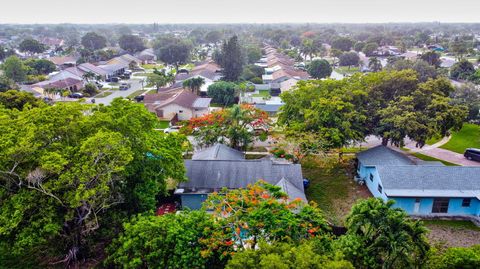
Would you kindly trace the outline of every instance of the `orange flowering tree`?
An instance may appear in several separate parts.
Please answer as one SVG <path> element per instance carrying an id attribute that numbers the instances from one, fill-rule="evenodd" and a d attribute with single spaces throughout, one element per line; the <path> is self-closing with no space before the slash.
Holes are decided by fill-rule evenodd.
<path id="1" fill-rule="evenodd" d="M 268 133 L 270 125 L 268 114 L 250 105 L 243 104 L 241 105 L 236 105 L 230 108 L 216 111 L 210 114 L 200 117 L 191 119 L 182 131 L 186 134 L 193 135 L 201 146 L 210 146 L 216 143 L 221 143 L 226 144 L 233 148 L 240 150 L 246 150 L 249 144 L 253 142 L 255 136 L 261 133 Z"/>
<path id="2" fill-rule="evenodd" d="M 203 243 L 210 247 L 205 252 L 222 250 L 221 254 L 225 256 L 233 255 L 234 250 L 253 248 L 261 241 L 272 242 L 299 242 L 304 239 L 315 237 L 329 237 L 329 230 L 328 225 L 320 209 L 314 204 L 310 205 L 305 203 L 301 199 L 289 200 L 279 187 L 260 181 L 254 185 L 250 185 L 245 189 L 228 190 L 224 189 L 221 193 L 213 193 L 204 204 L 205 209 L 213 211 L 213 215 L 222 228 L 215 237 L 206 239 Z"/>

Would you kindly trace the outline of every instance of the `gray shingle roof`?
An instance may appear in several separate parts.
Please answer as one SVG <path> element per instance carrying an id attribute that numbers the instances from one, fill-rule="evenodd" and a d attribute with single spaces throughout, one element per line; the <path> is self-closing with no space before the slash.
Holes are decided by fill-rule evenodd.
<path id="1" fill-rule="evenodd" d="M 210 105 L 212 98 L 199 98 L 195 100 L 192 106 L 194 108 L 208 108 Z"/>
<path id="2" fill-rule="evenodd" d="M 245 156 L 243 152 L 239 151 L 236 150 L 222 144 L 215 144 L 215 145 L 205 149 L 195 152 L 192 157 L 192 160 L 244 160 Z"/>
<path id="3" fill-rule="evenodd" d="M 401 153 L 380 145 L 359 153 L 357 154 L 357 158 L 362 164 L 366 166 L 385 165 L 410 165 L 415 164 L 407 157 Z"/>
<path id="4" fill-rule="evenodd" d="M 189 181 L 180 184 L 179 188 L 214 189 L 219 189 L 225 187 L 231 189 L 245 188 L 250 184 L 254 184 L 259 180 L 263 180 L 271 184 L 276 185 L 283 179 L 299 190 L 294 190 L 294 188 L 287 188 L 287 193 L 291 199 L 298 198 L 305 200 L 305 196 L 299 197 L 298 192 L 304 193 L 302 172 L 300 164 L 283 164 L 277 163 L 270 159 L 261 159 L 259 160 L 186 160 L 185 164 Z"/>
<path id="5" fill-rule="evenodd" d="M 472 197 L 478 197 L 480 194 L 480 167 L 443 166 L 407 165 L 401 165 L 399 166 L 376 166 L 386 194 L 390 196 L 427 196 Z"/>

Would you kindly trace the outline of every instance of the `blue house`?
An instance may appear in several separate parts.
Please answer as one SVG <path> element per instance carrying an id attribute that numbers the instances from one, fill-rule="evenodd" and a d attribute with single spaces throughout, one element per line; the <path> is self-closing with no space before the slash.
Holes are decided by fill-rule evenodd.
<path id="1" fill-rule="evenodd" d="M 224 188 L 232 189 L 245 188 L 250 184 L 255 184 L 257 181 L 262 180 L 273 185 L 279 186 L 292 200 L 298 198 L 307 201 L 304 193 L 303 178 L 300 164 L 293 164 L 284 160 L 277 160 L 266 157 L 261 159 L 251 160 L 246 160 L 243 152 L 238 151 L 221 144 L 217 144 L 209 148 L 195 153 L 191 160 L 185 160 L 188 181 L 180 184 L 174 193 L 180 196 L 182 207 L 193 209 L 200 209 L 203 202 L 207 199 L 209 194 L 213 192 L 217 192 Z"/>
<path id="2" fill-rule="evenodd" d="M 415 162 L 403 154 L 383 146 L 378 146 L 356 154 L 358 162 L 357 169 L 357 180 L 365 183 L 373 196 L 388 200 L 395 200 L 395 206 L 402 208 L 410 215 L 421 217 L 458 217 L 480 222 L 480 167 L 446 166 L 439 162 L 427 162 L 423 161 Z"/>

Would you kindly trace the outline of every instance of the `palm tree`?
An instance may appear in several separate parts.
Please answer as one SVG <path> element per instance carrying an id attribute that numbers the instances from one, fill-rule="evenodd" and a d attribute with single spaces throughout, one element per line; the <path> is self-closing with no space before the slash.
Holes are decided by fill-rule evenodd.
<path id="1" fill-rule="evenodd" d="M 205 84 L 205 82 L 204 78 L 200 77 L 194 77 L 183 81 L 183 87 L 188 88 L 194 93 L 198 95 L 200 92 L 201 87 Z"/>
<path id="2" fill-rule="evenodd" d="M 373 72 L 377 72 L 382 70 L 382 65 L 379 59 L 375 57 L 373 57 L 369 59 L 369 61 L 368 65 L 369 69 Z"/>
<path id="3" fill-rule="evenodd" d="M 167 73 L 165 69 L 159 70 L 155 68 L 152 74 L 149 74 L 147 78 L 147 82 L 150 84 L 155 86 L 158 94 L 160 88 L 174 83 L 175 81 L 175 76 L 173 72 L 171 72 Z"/>

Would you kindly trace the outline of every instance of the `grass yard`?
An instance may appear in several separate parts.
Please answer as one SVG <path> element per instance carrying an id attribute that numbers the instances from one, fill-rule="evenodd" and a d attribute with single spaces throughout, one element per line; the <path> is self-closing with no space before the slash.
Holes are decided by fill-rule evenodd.
<path id="1" fill-rule="evenodd" d="M 456 152 L 462 154 L 463 154 L 466 148 L 480 148 L 480 125 L 472 124 L 464 124 L 461 130 L 453 133 L 451 138 L 449 142 L 442 146 L 441 148 Z"/>
<path id="2" fill-rule="evenodd" d="M 135 73 L 134 72 L 133 77 L 146 77 L 150 74 L 146 73 Z"/>
<path id="3" fill-rule="evenodd" d="M 170 125 L 169 126 L 169 121 L 158 121 L 155 127 L 155 129 L 165 129 L 169 127 Z"/>
<path id="4" fill-rule="evenodd" d="M 267 99 L 271 97 L 270 94 L 269 90 L 259 90 L 259 93 L 257 94 L 253 94 L 252 97 L 260 97 L 267 98 Z"/>
<path id="5" fill-rule="evenodd" d="M 430 231 L 428 235 L 430 242 L 441 247 L 469 247 L 475 245 L 480 244 L 480 227 L 475 226 L 472 222 L 468 221 L 442 220 L 424 220 L 423 222 Z"/>
<path id="6" fill-rule="evenodd" d="M 153 68 L 161 69 L 165 67 L 163 65 L 155 64 L 144 64 L 140 66 L 145 69 L 155 69 Z"/>
<path id="7" fill-rule="evenodd" d="M 360 72 L 360 68 L 358 67 L 350 67 L 350 68 L 347 66 L 340 66 L 336 68 L 335 67 L 335 71 L 343 75 L 349 75 L 355 73 Z"/>
<path id="8" fill-rule="evenodd" d="M 444 165 L 449 166 L 459 166 L 459 165 L 452 163 L 439 159 L 432 157 L 419 153 L 413 153 L 412 155 L 422 160 L 427 161 L 438 161 L 443 163 Z"/>
<path id="9" fill-rule="evenodd" d="M 131 94 L 126 97 L 130 99 L 131 99 L 145 92 L 145 90 L 138 90 L 136 91 Z"/>
<path id="10" fill-rule="evenodd" d="M 427 140 L 426 139 L 426 144 L 428 145 L 432 145 L 442 140 L 443 138 L 443 137 L 436 135 L 438 136 L 435 136 Z"/>
<path id="11" fill-rule="evenodd" d="M 149 90 L 149 91 L 145 93 L 148 94 L 156 94 L 157 92 L 157 90 L 155 89 L 151 89 L 153 90 Z"/>
<path id="12" fill-rule="evenodd" d="M 310 185 L 306 190 L 307 200 L 316 202 L 323 211 L 327 219 L 335 225 L 342 225 L 346 216 L 350 211 L 351 208 L 358 200 L 372 197 L 366 186 L 361 186 L 354 182 L 352 174 L 353 166 L 352 159 L 345 159 L 343 163 L 340 163 L 337 156 L 333 157 L 308 157 L 302 161 L 302 168 L 303 176 L 310 180 Z"/>
<path id="13" fill-rule="evenodd" d="M 103 98 L 108 96 L 112 94 L 112 92 L 108 92 L 106 91 L 104 92 L 103 92 L 95 96 L 95 98 Z"/>

